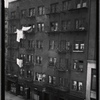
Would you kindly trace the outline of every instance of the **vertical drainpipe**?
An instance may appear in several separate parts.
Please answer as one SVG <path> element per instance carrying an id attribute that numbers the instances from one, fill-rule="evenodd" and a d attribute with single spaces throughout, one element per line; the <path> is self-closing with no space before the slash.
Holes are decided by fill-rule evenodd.
<path id="1" fill-rule="evenodd" d="M 87 1 L 89 2 L 88 7 L 89 5 L 88 9 L 89 7 L 88 13 L 89 11 L 88 15 L 88 19 L 89 23 L 88 24 L 89 28 L 88 26 L 87 40 L 88 38 L 87 43 L 87 67 L 86 80 L 86 100 L 90 100 L 91 96 L 91 92 L 90 94 L 91 90 L 90 92 L 91 86 L 91 69 L 96 67 L 94 67 L 95 65 L 90 61 L 89 60 L 89 54 L 88 56 L 89 52 L 89 37 L 91 33 L 90 32 L 91 29 L 90 29 L 91 15 L 91 0 Z M 90 58 L 90 60 L 91 60 L 91 59 Z M 94 65 L 94 66 L 93 67 L 93 65 Z"/>
<path id="2" fill-rule="evenodd" d="M 88 99 L 89 93 L 91 91 L 89 91 L 87 87 L 88 87 L 87 84 L 88 86 L 87 82 L 88 78 L 87 80 L 88 75 L 87 77 L 88 73 L 87 75 L 88 71 L 88 60 L 89 46 L 89 41 L 90 27 L 90 21 L 91 7 L 91 0 L 88 0 L 88 16 L 87 14 L 88 20 L 87 19 L 88 24 L 87 27 L 88 25 L 87 32 L 87 50 L 86 54 L 87 52 L 86 57 L 86 83 L 85 81 L 86 87 L 85 94 L 86 100 L 90 100 Z"/>

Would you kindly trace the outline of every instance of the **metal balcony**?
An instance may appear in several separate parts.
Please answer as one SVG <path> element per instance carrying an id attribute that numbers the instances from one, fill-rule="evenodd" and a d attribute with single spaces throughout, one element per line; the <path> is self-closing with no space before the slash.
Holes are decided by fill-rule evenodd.
<path id="1" fill-rule="evenodd" d="M 23 65 L 26 66 L 34 66 L 34 63 L 32 62 L 25 62 L 24 60 Z"/>
<path id="2" fill-rule="evenodd" d="M 57 52 L 60 54 L 66 54 L 68 51 L 69 50 L 63 49 L 58 48 Z"/>
<path id="3" fill-rule="evenodd" d="M 30 51 L 34 52 L 35 50 L 35 48 L 26 48 L 26 51 Z"/>
<path id="4" fill-rule="evenodd" d="M 66 68 L 67 64 L 63 65 L 64 64 L 59 64 L 59 62 L 55 68 L 57 70 L 61 72 L 65 72 L 68 71 L 67 66 Z"/>

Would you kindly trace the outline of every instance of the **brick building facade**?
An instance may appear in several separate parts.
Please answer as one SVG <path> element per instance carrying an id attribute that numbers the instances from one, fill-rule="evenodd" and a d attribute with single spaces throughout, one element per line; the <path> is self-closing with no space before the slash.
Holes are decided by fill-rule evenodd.
<path id="1" fill-rule="evenodd" d="M 8 14 L 9 22 L 9 33 L 8 40 L 9 38 L 8 44 L 9 44 L 8 48 L 7 69 L 7 89 L 18 95 L 18 94 L 22 95 L 26 98 L 32 100 L 77 100 L 75 99 L 82 100 L 96 100 L 96 62 L 96 1 L 92 0 L 17 0 L 9 3 L 9 16 Z M 22 30 L 22 26 L 27 27 L 31 26 L 31 30 L 25 31 L 23 33 L 25 37 L 18 42 L 16 40 L 17 36 L 16 29 Z M 23 61 L 23 66 L 19 67 L 16 62 L 16 58 Z"/>

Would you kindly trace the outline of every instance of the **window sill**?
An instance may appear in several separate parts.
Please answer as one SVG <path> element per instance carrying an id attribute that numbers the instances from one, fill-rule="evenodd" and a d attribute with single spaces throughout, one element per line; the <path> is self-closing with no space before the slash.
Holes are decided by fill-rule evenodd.
<path id="1" fill-rule="evenodd" d="M 37 16 L 33 15 L 35 16 L 27 16 L 27 18 L 35 18 Z"/>
<path id="2" fill-rule="evenodd" d="M 74 8 L 67 10 L 70 11 L 76 11 L 84 9 L 84 10 L 89 8 L 87 7 L 87 5 L 86 7 Z"/>
<path id="3" fill-rule="evenodd" d="M 56 15 L 61 13 L 59 12 L 50 12 L 45 15 Z"/>
<path id="4" fill-rule="evenodd" d="M 35 66 L 41 66 L 42 68 L 42 64 L 35 64 Z"/>
<path id="5" fill-rule="evenodd" d="M 77 50 L 73 50 L 73 52 L 78 53 L 83 53 L 84 51 Z"/>
<path id="6" fill-rule="evenodd" d="M 80 91 L 71 89 L 72 92 L 83 93 L 83 91 Z"/>
<path id="7" fill-rule="evenodd" d="M 55 66 L 53 65 L 48 65 L 48 68 L 55 68 Z"/>
<path id="8" fill-rule="evenodd" d="M 83 73 L 83 71 L 79 71 L 76 69 L 72 69 L 73 72 L 79 73 Z"/>

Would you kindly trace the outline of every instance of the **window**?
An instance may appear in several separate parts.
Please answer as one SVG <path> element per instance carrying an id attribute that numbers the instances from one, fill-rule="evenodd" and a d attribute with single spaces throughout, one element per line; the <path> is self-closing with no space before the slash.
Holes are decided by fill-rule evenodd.
<path id="1" fill-rule="evenodd" d="M 56 77 L 53 77 L 53 84 L 56 84 Z"/>
<path id="2" fill-rule="evenodd" d="M 49 76 L 49 82 L 51 85 L 52 81 L 52 76 Z"/>
<path id="3" fill-rule="evenodd" d="M 45 7 L 43 6 L 39 7 L 38 8 L 38 14 L 40 15 L 44 15 L 45 13 Z"/>
<path id="4" fill-rule="evenodd" d="M 85 18 L 81 18 L 83 19 L 76 19 L 75 22 L 75 29 L 84 30 L 86 26 L 85 22 L 86 24 L 86 22 Z"/>
<path id="5" fill-rule="evenodd" d="M 29 69 L 27 72 L 27 78 L 30 78 L 31 76 L 31 71 Z"/>
<path id="6" fill-rule="evenodd" d="M 68 30 L 72 28 L 70 28 L 71 26 L 71 21 L 69 19 L 67 22 L 67 28 Z"/>
<path id="7" fill-rule="evenodd" d="M 76 91 L 77 91 L 77 81 L 73 81 L 72 84 L 72 89 Z"/>
<path id="8" fill-rule="evenodd" d="M 11 27 L 11 31 L 12 33 L 16 31 L 16 26 L 14 25 L 12 26 Z"/>
<path id="9" fill-rule="evenodd" d="M 42 74 L 35 72 L 35 80 L 41 82 L 45 82 L 46 75 L 44 74 Z"/>
<path id="10" fill-rule="evenodd" d="M 44 31 L 44 23 L 38 23 L 37 26 L 37 28 L 39 32 Z"/>
<path id="11" fill-rule="evenodd" d="M 38 81 L 42 81 L 42 74 L 40 74 L 38 73 L 37 77 Z"/>
<path id="12" fill-rule="evenodd" d="M 77 0 L 76 3 L 76 8 L 78 9 L 84 7 L 82 8 L 87 7 L 87 0 Z"/>
<path id="13" fill-rule="evenodd" d="M 27 55 L 27 62 L 33 62 L 33 55 Z"/>
<path id="14" fill-rule="evenodd" d="M 64 79 L 63 78 L 59 78 L 59 83 L 62 87 L 64 83 Z"/>
<path id="15" fill-rule="evenodd" d="M 82 7 L 87 7 L 87 0 L 82 0 Z"/>
<path id="16" fill-rule="evenodd" d="M 37 47 L 38 49 L 42 49 L 43 47 L 43 41 L 42 40 L 38 40 L 36 41 Z"/>
<path id="17" fill-rule="evenodd" d="M 81 8 L 81 0 L 77 0 L 76 3 L 76 8 Z"/>
<path id="18" fill-rule="evenodd" d="M 66 50 L 69 50 L 70 48 L 70 42 L 66 42 Z"/>
<path id="19" fill-rule="evenodd" d="M 25 55 L 23 54 L 19 54 L 19 59 L 24 59 L 25 57 Z"/>
<path id="20" fill-rule="evenodd" d="M 46 79 L 46 75 L 44 74 L 42 74 L 42 80 L 44 83 Z"/>
<path id="21" fill-rule="evenodd" d="M 56 13 L 57 12 L 58 4 L 59 3 L 54 3 L 56 4 L 51 4 L 51 13 Z"/>
<path id="22" fill-rule="evenodd" d="M 32 28 L 35 29 L 35 25 L 33 23 Z"/>
<path id="23" fill-rule="evenodd" d="M 50 57 L 49 60 L 49 66 L 55 66 L 57 61 L 57 59 L 52 57 Z"/>
<path id="24" fill-rule="evenodd" d="M 65 30 L 70 30 L 71 28 L 71 21 L 70 20 L 64 21 L 66 20 L 62 21 L 62 30 L 67 31 Z"/>
<path id="25" fill-rule="evenodd" d="M 65 50 L 69 50 L 70 48 L 70 42 L 68 42 L 65 40 L 61 40 L 60 43 L 59 48 L 61 51 Z"/>
<path id="26" fill-rule="evenodd" d="M 24 40 L 22 39 L 20 39 L 20 47 L 23 48 L 24 48 Z"/>
<path id="27" fill-rule="evenodd" d="M 75 42 L 74 46 L 74 50 L 83 51 L 84 51 L 85 47 L 85 45 L 82 41 L 78 41 L 76 42 Z"/>
<path id="28" fill-rule="evenodd" d="M 20 91 L 23 92 L 24 90 L 23 86 L 20 86 Z"/>
<path id="29" fill-rule="evenodd" d="M 64 87 L 64 85 L 65 87 L 67 83 L 67 79 L 65 78 L 61 78 L 60 76 L 59 81 L 59 85 Z"/>
<path id="30" fill-rule="evenodd" d="M 59 69 L 66 70 L 68 65 L 68 59 L 62 58 L 60 58 L 59 61 Z"/>
<path id="31" fill-rule="evenodd" d="M 83 83 L 82 82 L 78 82 L 78 91 L 82 91 L 83 89 Z"/>
<path id="32" fill-rule="evenodd" d="M 63 10 L 68 10 L 68 6 L 69 2 L 68 1 L 64 1 L 62 5 Z"/>
<path id="33" fill-rule="evenodd" d="M 41 64 L 42 62 L 42 57 L 38 56 L 36 56 L 36 64 Z"/>
<path id="34" fill-rule="evenodd" d="M 49 81 L 48 79 L 49 84 L 51 84 L 55 85 L 56 83 L 56 77 L 52 76 L 48 76 Z"/>
<path id="35" fill-rule="evenodd" d="M 11 18 L 15 18 L 15 14 L 16 14 L 14 10 L 12 13 L 11 11 Z"/>
<path id="36" fill-rule="evenodd" d="M 49 43 L 49 49 L 54 49 L 55 47 L 55 41 L 54 40 L 50 40 Z"/>
<path id="37" fill-rule="evenodd" d="M 32 40 L 28 40 L 28 48 L 33 48 L 34 46 L 34 41 Z"/>
<path id="38" fill-rule="evenodd" d="M 24 74 L 23 73 L 23 69 L 20 69 L 20 75 Z"/>
<path id="39" fill-rule="evenodd" d="M 67 22 L 66 21 L 62 21 L 62 30 L 65 30 L 63 31 L 67 30 Z"/>
<path id="40" fill-rule="evenodd" d="M 24 69 L 20 69 L 20 75 L 23 75 L 24 77 Z"/>
<path id="41" fill-rule="evenodd" d="M 29 11 L 29 16 L 32 17 L 30 16 L 35 16 L 35 8 L 30 8 Z"/>
<path id="42" fill-rule="evenodd" d="M 56 22 L 51 22 L 50 27 L 51 25 L 51 31 L 58 31 L 58 23 Z"/>
<path id="43" fill-rule="evenodd" d="M 81 60 L 74 60 L 73 68 L 74 70 L 82 72 L 83 70 L 83 66 L 84 62 Z"/>
<path id="44" fill-rule="evenodd" d="M 26 10 L 21 10 L 21 16 L 24 17 L 26 16 Z"/>
<path id="45" fill-rule="evenodd" d="M 96 69 L 92 69 L 91 73 L 92 71 L 91 80 L 91 89 L 92 91 L 96 91 Z"/>
<path id="46" fill-rule="evenodd" d="M 72 89 L 75 91 L 83 91 L 83 83 L 78 81 L 72 81 Z"/>

